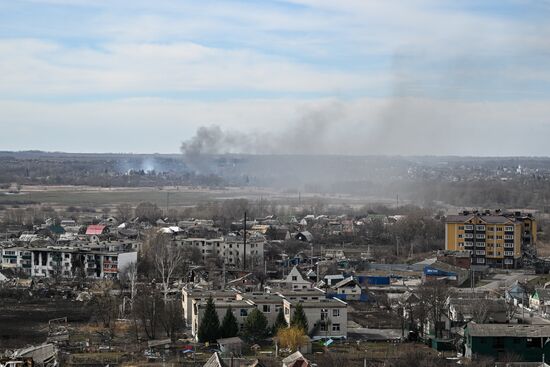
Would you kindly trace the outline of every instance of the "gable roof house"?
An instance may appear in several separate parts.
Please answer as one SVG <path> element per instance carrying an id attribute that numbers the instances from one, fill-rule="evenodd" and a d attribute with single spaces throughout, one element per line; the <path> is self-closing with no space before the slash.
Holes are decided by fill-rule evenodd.
<path id="1" fill-rule="evenodd" d="M 331 292 L 330 296 L 336 297 L 343 300 L 361 300 L 362 289 L 357 280 L 352 276 L 351 276 L 344 279 L 332 286 Z"/>
<path id="2" fill-rule="evenodd" d="M 534 293 L 530 296 L 529 301 L 529 307 L 539 311 L 541 313 L 545 314 L 550 313 L 550 289 L 541 288 L 537 288 Z"/>

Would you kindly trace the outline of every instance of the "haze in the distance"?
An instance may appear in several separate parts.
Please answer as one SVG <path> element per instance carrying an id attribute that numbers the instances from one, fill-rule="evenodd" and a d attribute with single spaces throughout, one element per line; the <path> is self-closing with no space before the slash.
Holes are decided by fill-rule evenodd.
<path id="1" fill-rule="evenodd" d="M 550 3 L 546 1 L 494 0 L 432 0 L 370 1 L 365 0 L 209 1 L 1 0 L 0 6 L 0 150 L 40 149 L 49 151 L 174 153 L 197 142 L 196 129 L 217 134 L 215 140 L 200 141 L 202 152 L 445 155 L 550 155 L 550 23 Z"/>

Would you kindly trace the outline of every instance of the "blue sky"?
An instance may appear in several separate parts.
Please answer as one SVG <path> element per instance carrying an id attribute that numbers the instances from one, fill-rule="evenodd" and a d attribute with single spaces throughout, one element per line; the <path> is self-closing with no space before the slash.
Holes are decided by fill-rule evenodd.
<path id="1" fill-rule="evenodd" d="M 550 136 L 550 69 L 550 2 L 521 0 L 338 0 L 241 1 L 47 0 L 0 0 L 0 126 L 4 132 L 0 137 L 0 150 L 32 149 L 99 152 L 177 152 L 182 141 L 189 139 L 199 126 L 217 125 L 226 131 L 238 131 L 279 142 L 306 124 L 317 144 L 304 147 L 259 144 L 249 148 L 256 153 L 285 152 L 367 154 L 550 155 L 545 136 Z M 330 121 L 317 130 L 310 116 L 330 116 Z M 99 130 L 103 132 L 97 140 L 88 138 Z M 470 137 L 471 127 L 478 133 Z"/>

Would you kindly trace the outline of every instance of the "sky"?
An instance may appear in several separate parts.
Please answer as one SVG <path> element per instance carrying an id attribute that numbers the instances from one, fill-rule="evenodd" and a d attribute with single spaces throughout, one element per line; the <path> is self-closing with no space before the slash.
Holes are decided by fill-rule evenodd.
<path id="1" fill-rule="evenodd" d="M 32 150 L 89 152 L 178 153 L 183 142 L 192 142 L 198 128 L 217 129 L 230 137 L 208 152 L 343 154 L 550 156 L 550 22 L 550 0 L 280 0 L 276 1 L 230 0 L 0 0 L 0 150 Z"/>

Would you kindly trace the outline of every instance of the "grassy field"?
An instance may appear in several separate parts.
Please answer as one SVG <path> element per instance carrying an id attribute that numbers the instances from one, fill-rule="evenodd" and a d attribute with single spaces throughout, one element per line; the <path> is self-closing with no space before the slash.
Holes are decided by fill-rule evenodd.
<path id="1" fill-rule="evenodd" d="M 146 201 L 153 202 L 163 209 L 167 206 L 174 208 L 186 207 L 208 202 L 228 199 L 243 198 L 253 201 L 262 199 L 290 205 L 306 204 L 315 200 L 320 197 L 326 204 L 347 204 L 357 206 L 372 202 L 381 203 L 381 199 L 351 197 L 347 195 L 322 195 L 301 193 L 299 198 L 297 193 L 290 193 L 267 188 L 239 187 L 217 189 L 189 187 L 139 188 L 106 188 L 62 186 L 24 186 L 19 194 L 12 194 L 0 193 L 0 204 L 7 206 L 17 204 L 42 204 L 60 207 L 73 206 L 83 206 L 96 207 L 114 206 L 121 203 L 135 204 Z"/>

